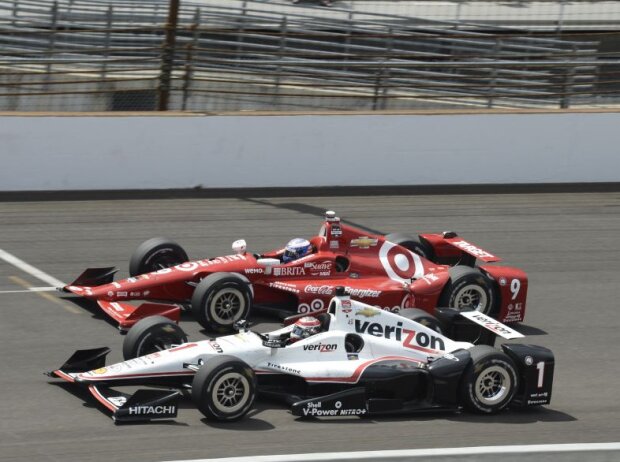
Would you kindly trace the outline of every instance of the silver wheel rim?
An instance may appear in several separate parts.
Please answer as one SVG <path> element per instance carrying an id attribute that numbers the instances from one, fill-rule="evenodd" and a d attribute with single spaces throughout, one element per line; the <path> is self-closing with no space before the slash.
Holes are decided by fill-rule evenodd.
<path id="1" fill-rule="evenodd" d="M 460 289 L 455 293 L 453 306 L 461 310 L 465 308 L 473 307 L 477 311 L 485 313 L 488 311 L 489 299 L 485 290 L 480 286 L 476 284 L 468 284 Z"/>
<path id="2" fill-rule="evenodd" d="M 227 414 L 233 414 L 240 410 L 246 405 L 250 395 L 250 385 L 248 379 L 242 374 L 235 372 L 229 372 L 217 379 L 212 390 L 212 400 L 216 409 L 222 413 Z"/>
<path id="3" fill-rule="evenodd" d="M 246 301 L 242 292 L 234 288 L 225 288 L 215 293 L 210 303 L 210 311 L 213 321 L 220 325 L 231 325 L 236 321 L 240 319 L 245 309 Z"/>
<path id="4" fill-rule="evenodd" d="M 505 368 L 498 366 L 491 366 L 483 371 L 476 380 L 474 386 L 475 394 L 478 401 L 489 406 L 496 405 L 504 400 L 510 391 L 512 386 L 512 381 L 509 373 Z"/>

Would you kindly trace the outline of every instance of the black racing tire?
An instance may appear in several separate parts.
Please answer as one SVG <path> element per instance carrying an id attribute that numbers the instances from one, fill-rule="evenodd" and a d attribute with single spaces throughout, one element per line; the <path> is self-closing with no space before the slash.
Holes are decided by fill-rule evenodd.
<path id="1" fill-rule="evenodd" d="M 415 308 L 409 308 L 405 309 L 401 309 L 398 313 L 399 315 L 423 325 L 429 328 L 438 333 L 443 335 L 444 331 L 443 325 L 436 317 L 429 313 L 423 310 Z"/>
<path id="2" fill-rule="evenodd" d="M 450 279 L 445 286 L 439 299 L 438 306 L 447 307 L 452 307 L 458 309 L 466 309 L 471 308 L 481 312 L 487 315 L 492 315 L 497 311 L 498 297 L 493 280 L 479 269 L 463 266 L 457 266 L 449 268 Z"/>
<path id="3" fill-rule="evenodd" d="M 193 294 L 191 302 L 192 310 L 196 319 L 204 328 L 221 332 L 231 331 L 235 322 L 246 318 L 250 311 L 252 304 L 252 294 L 248 280 L 235 273 L 215 273 L 207 276 L 198 284 Z"/>
<path id="4" fill-rule="evenodd" d="M 129 272 L 132 277 L 170 267 L 189 261 L 188 256 L 184 249 L 177 243 L 166 238 L 157 237 L 148 240 L 139 245 L 132 255 L 130 261 L 129 268 Z"/>
<path id="5" fill-rule="evenodd" d="M 139 321 L 131 327 L 124 339 L 123 344 L 123 358 L 127 360 L 153 353 L 170 348 L 174 345 L 179 345 L 188 342 L 187 336 L 182 328 L 168 318 L 161 316 L 149 316 Z"/>
<path id="6" fill-rule="evenodd" d="M 401 233 L 392 233 L 385 236 L 386 240 L 406 248 L 430 261 L 434 261 L 435 256 L 434 251 L 431 245 L 420 237 L 411 236 Z"/>
<path id="7" fill-rule="evenodd" d="M 504 353 L 492 347 L 485 345 L 478 345 L 470 349 L 471 361 L 463 374 L 460 386 L 460 403 L 468 410 L 476 413 L 487 414 L 497 413 L 509 405 L 518 389 L 518 378 L 517 369 L 513 361 Z"/>
<path id="8" fill-rule="evenodd" d="M 256 378 L 252 369 L 244 362 L 233 356 L 224 355 L 208 359 L 205 363 L 197 372 L 193 379 L 191 395 L 196 407 L 209 419 L 221 421 L 233 421 L 241 419 L 251 408 L 256 397 Z"/>

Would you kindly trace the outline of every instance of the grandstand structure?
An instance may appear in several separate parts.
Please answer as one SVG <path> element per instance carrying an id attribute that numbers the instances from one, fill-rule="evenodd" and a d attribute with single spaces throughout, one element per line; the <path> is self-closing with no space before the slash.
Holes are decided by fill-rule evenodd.
<path id="1" fill-rule="evenodd" d="M 309 0 L 295 4 L 282 0 L 182 0 L 176 10 L 176 0 L 57 0 L 0 0 L 0 111 L 57 111 L 178 110 L 204 112 L 240 111 L 387 110 L 430 108 L 554 108 L 614 106 L 620 102 L 620 45 L 617 17 L 609 14 L 585 21 L 532 17 L 532 25 L 506 17 L 483 20 L 463 10 L 449 19 L 404 8 L 401 1 L 393 12 L 385 4 L 379 12 L 374 1 L 337 2 L 329 9 Z"/>

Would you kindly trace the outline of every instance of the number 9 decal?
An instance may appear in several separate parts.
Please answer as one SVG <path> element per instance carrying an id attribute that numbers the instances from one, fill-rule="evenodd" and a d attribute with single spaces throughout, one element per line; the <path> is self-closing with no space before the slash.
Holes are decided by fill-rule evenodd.
<path id="1" fill-rule="evenodd" d="M 510 285 L 510 290 L 512 294 L 512 300 L 516 299 L 519 293 L 521 287 L 521 283 L 519 279 L 512 279 Z"/>

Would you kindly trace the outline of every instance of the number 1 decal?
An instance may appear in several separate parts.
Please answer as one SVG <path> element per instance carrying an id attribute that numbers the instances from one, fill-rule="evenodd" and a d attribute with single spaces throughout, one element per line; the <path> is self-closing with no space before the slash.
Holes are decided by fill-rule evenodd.
<path id="1" fill-rule="evenodd" d="M 541 361 L 537 363 L 536 367 L 538 370 L 538 382 L 537 384 L 538 388 L 542 388 L 543 386 L 544 373 L 545 363 L 544 361 Z"/>

